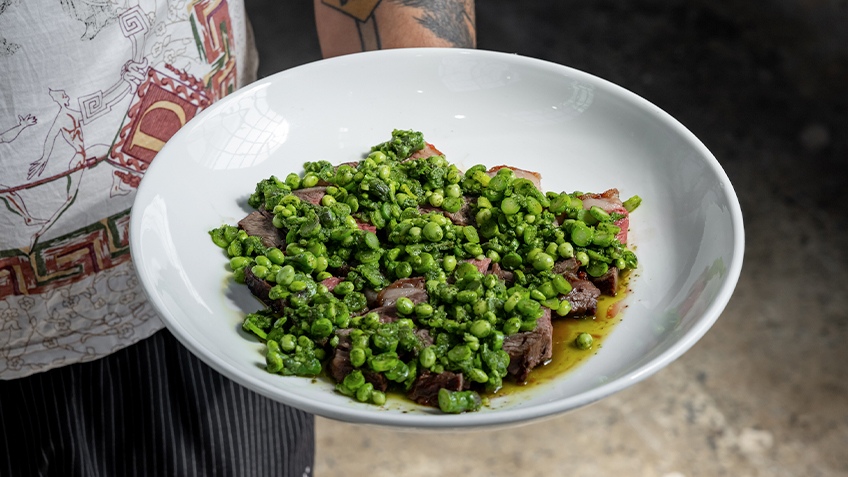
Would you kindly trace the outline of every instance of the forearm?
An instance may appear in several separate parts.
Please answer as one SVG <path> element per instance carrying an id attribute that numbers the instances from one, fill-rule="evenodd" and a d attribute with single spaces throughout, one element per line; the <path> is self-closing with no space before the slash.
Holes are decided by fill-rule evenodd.
<path id="1" fill-rule="evenodd" d="M 346 0 L 314 0 L 316 21 L 323 57 L 329 57 L 369 50 L 427 46 L 436 47 L 455 47 L 472 48 L 476 46 L 476 33 L 474 7 L 474 0 Z"/>

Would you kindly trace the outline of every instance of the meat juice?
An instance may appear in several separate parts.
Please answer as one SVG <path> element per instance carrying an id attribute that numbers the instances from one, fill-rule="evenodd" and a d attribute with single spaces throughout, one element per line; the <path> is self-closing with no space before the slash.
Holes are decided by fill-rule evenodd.
<path id="1" fill-rule="evenodd" d="M 489 394 L 490 398 L 522 392 L 536 385 L 547 383 L 559 378 L 565 373 L 573 369 L 593 356 L 599 351 L 608 335 L 622 319 L 622 313 L 626 307 L 623 301 L 630 293 L 629 284 L 632 271 L 628 271 L 621 276 L 616 297 L 601 295 L 598 299 L 598 307 L 595 316 L 591 318 L 564 318 L 553 315 L 552 358 L 545 364 L 532 369 L 526 383 L 517 383 L 513 380 L 504 379 L 504 386 L 495 393 Z M 593 338 L 592 348 L 580 351 L 573 343 L 580 333 L 589 333 Z"/>

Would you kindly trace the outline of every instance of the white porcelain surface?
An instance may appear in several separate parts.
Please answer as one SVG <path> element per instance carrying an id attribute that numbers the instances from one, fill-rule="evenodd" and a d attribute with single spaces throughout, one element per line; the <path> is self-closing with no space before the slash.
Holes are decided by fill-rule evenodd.
<path id="1" fill-rule="evenodd" d="M 191 350 L 220 373 L 266 396 L 323 416 L 346 421 L 410 427 L 470 427 L 512 424 L 541 418 L 583 406 L 643 380 L 684 353 L 711 327 L 729 300 L 740 273 L 744 249 L 743 219 L 732 185 L 714 157 L 688 130 L 654 105 L 621 88 L 596 77 L 559 65 L 515 55 L 472 50 L 408 49 L 357 54 L 313 63 L 276 74 L 231 95 L 194 118 L 167 143 L 146 173 L 135 202 L 131 222 L 131 250 L 137 272 L 150 299 L 171 331 Z M 384 408 L 358 403 L 332 392 L 332 383 L 272 375 L 264 371 L 264 346 L 239 329 L 242 316 L 261 307 L 245 288 L 230 281 L 226 255 L 210 241 L 207 231 L 224 223 L 234 224 L 251 211 L 245 201 L 259 179 L 301 170 L 304 161 L 325 160 L 337 163 L 359 159 L 370 146 L 388 139 L 393 128 L 421 130 L 429 141 L 462 167 L 506 164 L 541 172 L 545 190 L 599 191 L 617 186 L 624 198 L 638 193 L 644 201 L 631 218 L 630 242 L 635 244 L 640 263 L 623 317 L 596 356 L 554 382 L 506 399 L 493 399 L 493 406 L 476 413 L 449 415 L 392 398 Z"/>

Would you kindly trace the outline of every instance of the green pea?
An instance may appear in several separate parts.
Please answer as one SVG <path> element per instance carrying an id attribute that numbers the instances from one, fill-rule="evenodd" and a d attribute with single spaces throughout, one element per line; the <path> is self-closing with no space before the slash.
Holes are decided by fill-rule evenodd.
<path id="1" fill-rule="evenodd" d="M 417 273 L 421 273 L 422 274 L 427 272 L 434 268 L 435 264 L 435 259 L 431 254 L 427 252 L 423 252 L 416 258 L 420 258 L 420 262 L 416 261 L 412 263 L 413 267 Z"/>
<path id="2" fill-rule="evenodd" d="M 485 197 L 481 196 L 482 197 L 478 197 L 478 199 L 477 204 L 479 208 L 492 208 L 493 206 L 491 202 Z"/>
<path id="3" fill-rule="evenodd" d="M 508 298 L 504 304 L 504 311 L 510 313 L 514 310 L 518 303 L 522 298 L 521 293 L 515 292 Z"/>
<path id="4" fill-rule="evenodd" d="M 414 311 L 415 307 L 414 303 L 409 298 L 405 297 L 400 297 L 395 304 L 397 308 L 399 313 L 403 315 L 409 315 Z M 431 309 L 432 312 L 432 306 Z"/>
<path id="5" fill-rule="evenodd" d="M 367 402 L 371 399 L 373 391 L 373 384 L 369 383 L 365 383 L 364 385 L 359 388 L 356 392 L 356 398 L 361 402 Z"/>
<path id="6" fill-rule="evenodd" d="M 321 205 L 322 205 L 326 207 L 330 207 L 336 203 L 336 199 L 332 196 L 328 194 L 326 194 L 322 197 L 321 201 Z"/>
<path id="7" fill-rule="evenodd" d="M 480 316 L 484 315 L 488 310 L 488 304 L 486 300 L 477 300 L 473 306 L 473 311 L 475 315 Z"/>
<path id="8" fill-rule="evenodd" d="M 316 275 L 316 281 L 320 282 L 324 280 L 333 276 L 332 274 L 326 271 L 322 271 Z"/>
<path id="9" fill-rule="evenodd" d="M 514 317 L 509 319 L 504 323 L 503 332 L 504 335 L 509 336 L 514 334 L 518 332 L 521 326 L 522 321 L 518 317 Z"/>
<path id="10" fill-rule="evenodd" d="M 395 273 L 398 278 L 406 278 L 412 275 L 412 267 L 409 263 L 405 262 L 399 262 L 395 269 Z"/>
<path id="11" fill-rule="evenodd" d="M 240 241 L 234 239 L 227 248 L 227 252 L 230 257 L 235 257 L 243 255 L 243 247 Z"/>
<path id="12" fill-rule="evenodd" d="M 459 362 L 469 358 L 472 356 L 472 350 L 466 345 L 458 345 L 448 351 L 447 356 L 450 361 L 455 362 Z"/>
<path id="13" fill-rule="evenodd" d="M 558 293 L 563 294 L 568 294 L 572 289 L 572 285 L 562 276 L 558 275 L 553 278 L 551 282 Z"/>
<path id="14" fill-rule="evenodd" d="M 289 285 L 289 289 L 291 292 L 295 292 L 304 290 L 307 286 L 305 282 L 301 281 L 297 280 L 299 281 L 294 281 Z"/>
<path id="15" fill-rule="evenodd" d="M 350 356 L 351 364 L 355 367 L 359 367 L 363 366 L 366 360 L 366 354 L 364 348 L 353 348 L 350 352 Z"/>
<path id="16" fill-rule="evenodd" d="M 491 209 L 485 208 L 481 208 L 477 213 L 475 217 L 476 219 L 476 223 L 480 226 L 486 223 L 492 218 L 492 214 Z"/>
<path id="17" fill-rule="evenodd" d="M 590 259 L 587 253 L 581 251 L 581 252 L 576 253 L 575 258 L 580 262 L 581 266 L 585 266 L 589 264 Z"/>
<path id="18" fill-rule="evenodd" d="M 569 314 L 572 308 L 572 306 L 570 302 L 566 300 L 562 300 L 559 307 L 556 311 L 556 313 L 560 316 L 565 316 Z"/>
<path id="19" fill-rule="evenodd" d="M 532 265 L 537 271 L 541 271 L 550 270 L 554 267 L 554 259 L 546 253 L 542 252 L 537 254 L 531 261 Z"/>
<path id="20" fill-rule="evenodd" d="M 380 322 L 378 313 L 374 312 L 368 312 L 365 316 L 362 322 L 362 325 L 367 328 L 374 328 L 378 326 Z"/>
<path id="21" fill-rule="evenodd" d="M 555 289 L 553 284 L 551 281 L 547 281 L 540 285 L 537 289 L 539 291 L 544 295 L 545 299 L 549 299 L 557 296 L 558 292 Z"/>
<path id="22" fill-rule="evenodd" d="M 501 206 L 501 210 L 507 215 L 513 215 L 519 212 L 520 208 L 519 203 L 515 199 L 511 197 L 507 197 L 502 201 Z"/>
<path id="23" fill-rule="evenodd" d="M 545 295 L 540 291 L 536 289 L 535 289 L 530 292 L 530 297 L 534 300 L 541 301 L 546 299 Z"/>
<path id="24" fill-rule="evenodd" d="M 261 255 L 255 258 L 256 264 L 263 267 L 268 268 L 270 268 L 272 264 L 270 260 L 266 257 Z"/>
<path id="25" fill-rule="evenodd" d="M 457 265 L 457 261 L 454 255 L 446 255 L 443 260 L 443 268 L 446 272 L 450 273 L 455 269 Z"/>
<path id="26" fill-rule="evenodd" d="M 588 333 L 580 333 L 575 340 L 575 344 L 579 349 L 583 350 L 587 350 L 591 348 L 593 343 L 593 337 Z"/>
<path id="27" fill-rule="evenodd" d="M 445 192 L 448 197 L 457 198 L 461 197 L 461 189 L 459 185 L 457 184 L 450 184 L 445 188 Z"/>
<path id="28" fill-rule="evenodd" d="M 259 265 L 256 265 L 251 268 L 252 273 L 258 278 L 264 278 L 268 275 L 269 271 L 267 267 Z"/>
<path id="29" fill-rule="evenodd" d="M 434 193 L 429 196 L 428 201 L 431 205 L 435 207 L 439 207 L 444 203 L 444 199 L 445 199 L 444 195 L 439 193 Z"/>
<path id="30" fill-rule="evenodd" d="M 550 242 L 546 247 L 544 251 L 549 255 L 556 259 L 557 255 L 558 247 L 556 243 Z"/>
<path id="31" fill-rule="evenodd" d="M 325 318 L 321 318 L 314 321 L 311 327 L 311 333 L 315 336 L 322 337 L 320 338 L 328 337 L 332 333 L 333 329 L 333 324 L 329 319 Z"/>
<path id="32" fill-rule="evenodd" d="M 376 389 L 371 392 L 371 402 L 376 405 L 381 406 L 386 403 L 386 394 Z"/>
<path id="33" fill-rule="evenodd" d="M 619 258 L 615 260 L 615 265 L 619 270 L 623 270 L 627 268 L 626 262 L 623 258 Z"/>
<path id="34" fill-rule="evenodd" d="M 483 284 L 487 289 L 491 289 L 498 285 L 498 279 L 495 275 L 487 274 L 483 279 Z"/>
<path id="35" fill-rule="evenodd" d="M 449 197 L 444 199 L 444 201 L 442 205 L 442 209 L 450 213 L 454 213 L 458 211 L 462 208 L 463 202 L 462 198 L 456 197 Z"/>
<path id="36" fill-rule="evenodd" d="M 543 211 L 543 207 L 538 200 L 532 197 L 527 197 L 526 202 L 526 210 L 531 214 L 538 215 Z"/>
<path id="37" fill-rule="evenodd" d="M 431 345 L 423 349 L 419 357 L 419 361 L 424 368 L 431 368 L 435 363 L 436 359 L 436 355 L 434 350 Z"/>
<path id="38" fill-rule="evenodd" d="M 420 303 L 415 305 L 414 309 L 416 316 L 420 319 L 428 317 L 433 314 L 433 308 L 431 304 L 425 303 Z"/>
<path id="39" fill-rule="evenodd" d="M 595 277 L 599 277 L 607 273 L 608 269 L 608 265 L 601 261 L 597 260 L 593 260 L 586 269 L 587 273 L 591 276 Z"/>
<path id="40" fill-rule="evenodd" d="M 408 231 L 407 236 L 407 240 L 413 243 L 417 243 L 421 240 L 422 230 L 420 227 L 414 226 Z"/>
<path id="41" fill-rule="evenodd" d="M 432 242 L 437 242 L 441 241 L 444 235 L 443 229 L 437 224 L 433 222 L 428 222 L 423 229 L 423 234 L 424 238 Z"/>
<path id="42" fill-rule="evenodd" d="M 560 257 L 565 258 L 570 258 L 574 256 L 574 250 L 571 244 L 572 243 L 564 242 L 559 245 L 557 249 L 557 253 Z"/>
<path id="43" fill-rule="evenodd" d="M 557 311 L 560 306 L 560 302 L 558 299 L 554 298 L 550 298 L 543 301 L 540 303 L 544 306 L 551 309 L 553 311 Z"/>
<path id="44" fill-rule="evenodd" d="M 461 303 L 471 303 L 477 300 L 478 296 L 476 292 L 469 290 L 463 290 L 457 294 L 457 300 Z"/>
<path id="45" fill-rule="evenodd" d="M 279 344 L 281 349 L 286 352 L 290 352 L 294 351 L 297 345 L 297 340 L 295 336 L 291 334 L 286 334 L 281 337 Z"/>
<path id="46" fill-rule="evenodd" d="M 477 320 L 472 323 L 470 330 L 471 334 L 478 338 L 485 338 L 491 333 L 492 329 L 492 325 L 488 321 L 482 320 Z"/>
<path id="47" fill-rule="evenodd" d="M 233 257 L 230 261 L 230 266 L 232 270 L 235 270 L 245 268 L 251 261 L 251 259 L 247 257 Z"/>
<path id="48" fill-rule="evenodd" d="M 302 186 L 305 188 L 313 187 L 317 185 L 319 178 L 314 174 L 310 172 L 306 174 L 302 181 Z"/>
<path id="49" fill-rule="evenodd" d="M 536 315 L 540 308 L 539 302 L 534 300 L 528 299 L 521 299 L 515 309 L 522 315 L 526 317 L 531 317 Z"/>
<path id="50" fill-rule="evenodd" d="M 316 265 L 314 271 L 315 272 L 322 272 L 327 269 L 328 265 L 328 260 L 325 256 L 320 256 L 316 258 Z"/>
<path id="51" fill-rule="evenodd" d="M 349 195 L 345 200 L 345 204 L 348 205 L 351 209 L 351 213 L 354 213 L 358 211 L 359 207 L 359 203 L 357 198 L 353 195 Z"/>
<path id="52" fill-rule="evenodd" d="M 515 269 L 520 268 L 523 262 L 522 258 L 518 254 L 514 252 L 510 252 L 503 257 L 501 261 L 504 267 L 508 269 Z"/>

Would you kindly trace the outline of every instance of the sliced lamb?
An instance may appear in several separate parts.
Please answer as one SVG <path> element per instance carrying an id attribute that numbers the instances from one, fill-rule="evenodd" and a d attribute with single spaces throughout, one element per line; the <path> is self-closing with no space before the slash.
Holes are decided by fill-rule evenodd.
<path id="1" fill-rule="evenodd" d="M 470 263 L 475 266 L 480 273 L 485 274 L 488 272 L 489 266 L 491 262 L 491 258 L 485 258 L 481 260 L 473 259 L 462 260 L 465 262 Z"/>
<path id="2" fill-rule="evenodd" d="M 592 283 L 600 290 L 601 294 L 611 296 L 615 296 L 618 290 L 619 276 L 619 270 L 615 267 L 610 267 L 606 273 L 599 277 L 591 279 Z"/>
<path id="3" fill-rule="evenodd" d="M 326 279 L 320 282 L 320 283 L 326 287 L 327 287 L 328 291 L 333 292 L 333 291 L 337 285 L 343 281 L 343 279 L 338 277 L 330 277 Z"/>
<path id="4" fill-rule="evenodd" d="M 451 213 L 446 211 L 439 207 L 435 207 L 427 203 L 418 207 L 419 211 L 422 215 L 434 212 L 437 212 L 442 214 L 450 220 L 455 225 L 467 226 L 468 225 L 476 225 L 476 219 L 471 204 L 474 199 L 469 196 L 463 197 L 463 204 L 457 212 Z"/>
<path id="5" fill-rule="evenodd" d="M 598 303 L 598 298 L 601 292 L 593 283 L 587 280 L 575 279 L 568 279 L 573 289 L 564 297 L 571 305 L 571 310 L 567 316 L 572 316 L 592 315 L 596 312 Z"/>
<path id="6" fill-rule="evenodd" d="M 287 302 L 282 299 L 271 300 L 269 297 L 269 292 L 273 285 L 269 282 L 254 275 L 250 267 L 244 268 L 245 276 L 244 280 L 250 291 L 255 296 L 267 306 L 269 306 L 275 313 L 282 313 L 285 308 L 287 308 Z"/>
<path id="7" fill-rule="evenodd" d="M 305 188 L 292 191 L 292 194 L 296 196 L 302 200 L 314 204 L 318 205 L 326 193 L 326 186 L 317 186 L 315 187 Z"/>
<path id="8" fill-rule="evenodd" d="M 414 277 L 410 278 L 400 279 L 394 282 L 379 292 L 375 301 L 376 306 L 381 307 L 394 305 L 400 297 L 407 297 L 415 304 L 425 302 L 429 299 L 425 289 L 425 281 L 424 277 Z"/>
<path id="9" fill-rule="evenodd" d="M 373 233 L 377 233 L 377 229 L 375 225 L 365 222 L 362 221 L 357 218 L 355 219 L 357 227 L 361 230 L 369 231 Z"/>
<path id="10" fill-rule="evenodd" d="M 362 292 L 366 299 L 367 308 L 369 309 L 373 308 L 378 307 L 377 299 L 379 295 L 378 292 L 370 288 L 363 288 Z M 367 313 L 367 310 L 362 313 L 363 314 Z"/>
<path id="11" fill-rule="evenodd" d="M 431 144 L 425 142 L 425 146 L 421 149 L 412 154 L 409 158 L 403 161 L 411 160 L 421 158 L 428 158 L 432 156 L 438 156 L 443 154 Z"/>
<path id="12" fill-rule="evenodd" d="M 424 347 L 433 345 L 434 340 L 430 333 L 428 329 L 416 329 L 414 332 L 421 342 Z"/>
<path id="13" fill-rule="evenodd" d="M 265 214 L 256 210 L 237 223 L 248 235 L 260 237 L 264 246 L 269 247 L 280 247 L 285 245 L 285 233 L 273 225 L 273 214 L 270 218 Z"/>
<path id="14" fill-rule="evenodd" d="M 568 274 L 573 274 L 577 272 L 579 268 L 579 262 L 574 258 L 569 258 L 555 262 L 552 272 L 553 273 L 561 275 Z"/>
<path id="15" fill-rule="evenodd" d="M 500 169 L 505 168 L 512 170 L 517 178 L 522 178 L 530 180 L 534 185 L 537 189 L 541 191 L 541 176 L 538 172 L 533 172 L 509 166 L 502 165 L 493 167 L 485 173 L 491 177 L 494 177 Z"/>
<path id="16" fill-rule="evenodd" d="M 398 320 L 402 318 L 397 309 L 396 305 L 389 305 L 368 310 L 365 314 L 372 313 L 377 313 L 379 317 L 379 321 L 382 323 L 391 323 Z"/>
<path id="17" fill-rule="evenodd" d="M 330 361 L 329 368 L 330 373 L 337 382 L 341 383 L 348 374 L 358 369 L 362 372 L 365 381 L 371 383 L 375 389 L 385 393 L 388 386 L 388 380 L 383 375 L 372 371 L 354 367 L 350 360 L 350 354 L 348 350 L 336 348 L 332 360 Z"/>
<path id="18" fill-rule="evenodd" d="M 462 373 L 457 374 L 447 371 L 437 374 L 427 371 L 425 371 L 416 378 L 408 394 L 409 398 L 421 405 L 438 406 L 438 393 L 440 389 L 445 388 L 451 391 L 462 391 L 465 385 Z"/>
<path id="19" fill-rule="evenodd" d="M 508 372 L 515 377 L 517 382 L 521 383 L 525 381 L 531 369 L 551 358 L 552 354 L 552 334 L 551 313 L 549 308 L 543 308 L 544 312 L 543 316 L 537 319 L 536 328 L 532 331 L 516 333 L 505 338 L 502 349 L 510 355 L 510 363 L 508 367 Z"/>
<path id="20" fill-rule="evenodd" d="M 504 280 L 507 286 L 511 286 L 515 280 L 515 276 L 513 272 L 504 269 L 497 263 L 493 263 L 489 273 L 494 275 L 498 277 L 499 279 Z"/>

